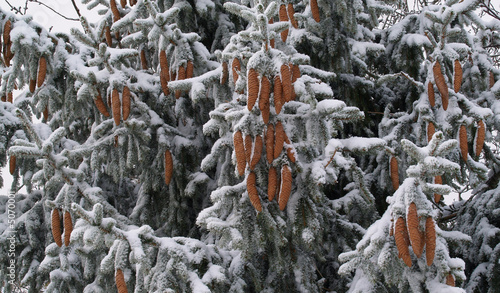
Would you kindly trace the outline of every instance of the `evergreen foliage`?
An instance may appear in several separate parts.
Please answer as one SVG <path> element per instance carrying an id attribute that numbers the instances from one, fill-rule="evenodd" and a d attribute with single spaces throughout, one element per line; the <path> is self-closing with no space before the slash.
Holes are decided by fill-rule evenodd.
<path id="1" fill-rule="evenodd" d="M 29 18 L 0 10 L 1 51 L 0 74 L 0 166 L 9 165 L 14 180 L 9 197 L 0 197 L 0 278 L 5 292 L 443 292 L 494 292 L 500 287 L 499 156 L 498 151 L 500 72 L 494 65 L 490 49 L 500 43 L 500 21 L 479 18 L 480 1 L 466 0 L 435 1 L 386 25 L 401 6 L 398 1 L 254 0 L 229 1 L 215 0 L 81 0 L 88 10 L 96 9 L 101 18 L 93 24 L 81 16 L 81 29 L 73 28 L 70 34 L 52 33 Z M 15 269 L 9 268 L 13 241 L 15 245 Z M 449 205 L 449 195 L 459 193 L 459 201 Z M 463 193 L 472 193 L 470 199 L 462 200 Z"/>

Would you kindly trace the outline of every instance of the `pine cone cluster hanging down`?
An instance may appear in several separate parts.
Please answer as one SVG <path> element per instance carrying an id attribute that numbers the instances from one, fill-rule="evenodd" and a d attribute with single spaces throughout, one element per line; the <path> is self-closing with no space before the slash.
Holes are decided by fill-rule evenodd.
<path id="1" fill-rule="evenodd" d="M 60 228 L 64 227 L 64 245 L 69 247 L 71 234 L 73 230 L 73 226 L 72 222 L 71 215 L 69 211 L 65 211 L 63 221 L 61 221 L 61 217 L 58 209 L 57 208 L 52 211 L 51 222 L 51 228 L 53 237 L 56 244 L 60 247 L 62 246 L 62 234 L 63 230 Z"/>
<path id="2" fill-rule="evenodd" d="M 130 89 L 125 85 L 122 91 L 122 97 L 120 101 L 120 94 L 117 88 L 113 88 L 111 95 L 111 105 L 113 117 L 116 126 L 120 125 L 121 120 L 123 116 L 123 121 L 125 121 L 129 118 L 131 103 L 131 94 Z M 99 94 L 95 101 L 97 107 L 102 114 L 107 117 L 109 114 L 105 106 L 101 105 L 102 99 Z"/>
<path id="3" fill-rule="evenodd" d="M 271 80 L 266 76 L 260 76 L 255 68 L 249 68 L 247 75 L 247 109 L 251 112 L 258 100 L 258 106 L 261 112 L 262 118 L 265 124 L 268 124 L 270 116 L 271 96 L 271 87 L 273 87 L 274 105 L 276 114 L 280 113 L 284 104 L 291 101 L 295 100 L 296 94 L 295 95 L 294 83 L 300 76 L 300 70 L 298 65 L 288 64 L 282 64 L 280 68 L 280 74 L 275 75 L 273 84 L 271 84 Z M 236 58 L 233 62 L 233 77 L 236 83 L 238 73 L 240 66 L 239 61 L 235 63 Z"/>
<path id="4" fill-rule="evenodd" d="M 412 267 L 412 262 L 409 247 L 410 245 L 417 258 L 421 257 L 425 248 L 426 262 L 428 266 L 431 266 L 434 260 L 436 244 L 436 233 L 434 220 L 429 216 L 426 217 L 425 226 L 421 227 L 416 204 L 412 202 L 407 210 L 406 219 L 403 217 L 398 217 L 394 229 L 393 233 L 398 251 L 398 257 L 401 258 L 408 267 Z M 393 229 L 392 222 L 390 229 Z"/>
<path id="5" fill-rule="evenodd" d="M 285 147 L 290 162 L 295 163 L 295 151 L 283 128 L 282 122 L 278 121 L 275 126 L 269 122 L 265 135 L 265 155 L 264 152 L 264 140 L 262 136 L 258 135 L 254 138 L 250 135 L 245 135 L 244 139 L 241 130 L 236 131 L 233 137 L 234 146 L 236 157 L 238 174 L 242 177 L 245 172 L 246 167 L 249 166 L 250 174 L 247 178 L 247 190 L 252 204 L 259 213 L 262 208 L 256 185 L 256 176 L 254 170 L 264 155 L 269 167 L 268 172 L 268 197 L 269 201 L 273 200 L 276 194 L 279 194 L 278 200 L 280 209 L 284 210 L 291 192 L 292 186 L 292 175 L 291 168 L 286 164 L 281 167 L 280 177 L 278 179 L 278 173 L 276 169 L 271 163 L 280 156 Z"/>

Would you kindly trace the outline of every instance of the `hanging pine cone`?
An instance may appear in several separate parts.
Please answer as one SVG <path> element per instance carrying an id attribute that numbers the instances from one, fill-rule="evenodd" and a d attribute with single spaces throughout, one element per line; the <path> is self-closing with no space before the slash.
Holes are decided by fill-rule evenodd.
<path id="1" fill-rule="evenodd" d="M 279 206 L 280 210 L 284 210 L 286 206 L 291 193 L 292 185 L 292 175 L 290 167 L 287 165 L 283 165 L 281 171 L 281 184 L 279 196 Z"/>
<path id="2" fill-rule="evenodd" d="M 252 158 L 250 164 L 250 170 L 253 170 L 257 164 L 259 162 L 262 155 L 263 143 L 262 136 L 258 135 L 255 140 L 255 144 L 254 145 Z"/>
<path id="3" fill-rule="evenodd" d="M 282 21 L 288 21 L 288 17 L 286 9 L 286 6 L 283 4 L 281 4 L 279 10 L 279 20 Z M 285 30 L 281 32 L 281 38 L 283 42 L 287 42 L 286 41 L 288 34 L 288 29 L 285 29 Z"/>
<path id="4" fill-rule="evenodd" d="M 124 277 L 124 275 L 121 269 L 117 269 L 115 275 L 115 281 L 118 293 L 128 293 L 126 283 Z"/>
<path id="5" fill-rule="evenodd" d="M 39 60 L 38 70 L 37 81 L 37 87 L 41 87 L 43 84 L 45 80 L 47 69 L 47 65 L 46 60 L 44 56 L 41 56 Z"/>
<path id="6" fill-rule="evenodd" d="M 281 121 L 276 122 L 275 130 L 275 134 L 274 153 L 274 159 L 278 158 L 282 151 L 286 135 L 282 125 Z"/>
<path id="7" fill-rule="evenodd" d="M 293 27 L 297 29 L 298 27 L 298 23 L 294 16 L 295 13 L 294 8 L 292 3 L 288 3 L 287 8 L 288 17 Z"/>
<path id="8" fill-rule="evenodd" d="M 408 232 L 412 248 L 417 257 L 420 258 L 423 251 L 423 243 L 421 243 L 419 227 L 419 223 L 416 204 L 413 201 L 409 206 L 407 216 L 407 224 Z"/>
<path id="9" fill-rule="evenodd" d="M 310 0 L 310 5 L 311 11 L 313 18 L 316 22 L 320 22 L 320 16 L 319 9 L 318 5 L 317 0 Z"/>
<path id="10" fill-rule="evenodd" d="M 435 94 L 433 85 L 431 81 L 429 81 L 428 84 L 428 96 L 429 102 L 432 108 L 433 107 L 435 106 Z"/>
<path id="11" fill-rule="evenodd" d="M 431 140 L 435 132 L 435 127 L 433 123 L 429 121 L 427 127 L 427 133 L 428 143 Z"/>
<path id="12" fill-rule="evenodd" d="M 170 150 L 166 149 L 164 155 L 164 169 L 165 167 L 164 173 L 165 181 L 166 185 L 169 185 L 171 181 L 173 173 L 173 159 Z"/>
<path id="13" fill-rule="evenodd" d="M 224 85 L 227 81 L 229 73 L 228 72 L 228 66 L 226 61 L 222 62 L 222 69 L 221 82 L 220 80 L 221 85 Z"/>
<path id="14" fill-rule="evenodd" d="M 292 87 L 291 74 L 289 66 L 285 64 L 282 64 L 280 70 L 281 74 L 281 78 L 283 90 L 283 94 L 284 102 L 288 102 L 292 100 Z"/>
<path id="15" fill-rule="evenodd" d="M 399 177 L 398 164 L 397 160 L 393 155 L 390 160 L 390 172 L 393 189 L 396 190 L 399 188 Z"/>
<path id="16" fill-rule="evenodd" d="M 449 286 L 455 287 L 455 281 L 454 277 L 450 272 L 446 277 L 446 284 Z"/>
<path id="17" fill-rule="evenodd" d="M 52 212 L 52 216 L 51 223 L 52 233 L 55 243 L 60 247 L 62 246 L 61 229 L 61 221 L 58 209 L 54 209 Z"/>
<path id="18" fill-rule="evenodd" d="M 191 60 L 189 60 L 187 61 L 186 70 L 186 78 L 192 78 L 194 74 L 194 66 Z"/>
<path id="19" fill-rule="evenodd" d="M 105 26 L 105 36 L 106 42 L 108 46 L 108 47 L 112 47 L 112 37 L 111 33 L 110 28 L 109 26 Z"/>
<path id="20" fill-rule="evenodd" d="M 64 242 L 65 246 L 69 246 L 71 234 L 73 230 L 73 226 L 71 216 L 72 215 L 68 212 L 70 211 L 65 211 L 64 218 Z"/>
<path id="21" fill-rule="evenodd" d="M 277 178 L 277 172 L 275 168 L 271 166 L 269 169 L 268 178 L 268 200 L 271 201 L 273 200 L 276 194 L 277 184 L 278 179 Z"/>
<path id="22" fill-rule="evenodd" d="M 245 155 L 245 159 L 248 164 L 250 164 L 252 152 L 252 139 L 251 135 L 247 134 L 245 137 L 244 141 Z"/>
<path id="23" fill-rule="evenodd" d="M 443 108 L 445 110 L 447 110 L 449 97 L 448 87 L 445 80 L 441 70 L 441 66 L 438 60 L 435 64 L 433 67 L 433 72 L 435 81 L 441 96 Z"/>
<path id="24" fill-rule="evenodd" d="M 258 75 L 255 69 L 254 68 L 250 68 L 248 72 L 247 87 L 248 87 L 247 92 L 248 93 L 247 108 L 250 112 L 252 110 L 257 100 L 257 99 L 259 92 L 259 82 Z"/>
<path id="25" fill-rule="evenodd" d="M 468 158 L 468 152 L 467 135 L 467 131 L 465 125 L 461 125 L 460 128 L 459 135 L 459 139 L 461 154 L 464 161 L 466 162 Z"/>
<path id="26" fill-rule="evenodd" d="M 481 120 L 479 120 L 475 138 L 475 152 L 476 156 L 479 156 L 481 154 L 483 147 L 485 139 L 485 125 L 483 121 Z"/>
<path id="27" fill-rule="evenodd" d="M 262 210 L 261 202 L 258 193 L 256 186 L 256 176 L 254 172 L 250 172 L 247 178 L 247 191 L 251 202 L 255 209 L 259 212 L 263 211 Z"/>
<path id="28" fill-rule="evenodd" d="M 266 155 L 268 163 L 271 164 L 274 159 L 274 127 L 272 124 L 268 124 L 267 128 L 266 139 Z"/>
<path id="29" fill-rule="evenodd" d="M 261 80 L 260 92 L 259 101 L 259 108 L 261 112 L 264 123 L 266 124 L 269 122 L 270 108 L 270 101 L 269 103 L 270 96 L 270 89 L 271 85 L 269 80 L 267 77 L 263 76 Z"/>
<path id="30" fill-rule="evenodd" d="M 275 105 L 276 114 L 279 114 L 281 110 L 284 103 L 283 93 L 282 90 L 282 83 L 280 78 L 279 75 L 276 75 L 274 79 L 274 107 Z"/>
<path id="31" fill-rule="evenodd" d="M 406 228 L 406 224 L 404 218 L 400 217 L 396 220 L 395 230 L 394 234 L 395 236 L 395 240 L 398 251 L 398 257 L 401 258 L 408 267 L 411 267 L 412 265 L 411 257 L 409 251 L 408 245 L 406 240 L 407 234 L 408 232 Z"/>
<path id="32" fill-rule="evenodd" d="M 491 70 L 489 73 L 489 87 L 490 89 L 494 86 L 495 82 L 495 78 L 493 73 Z"/>
<path id="33" fill-rule="evenodd" d="M 126 86 L 125 85 L 123 90 L 122 97 L 122 107 L 123 119 L 125 122 L 128 118 L 130 113 L 131 97 L 131 94 L 130 89 Z"/>
<path id="34" fill-rule="evenodd" d="M 426 262 L 428 266 L 431 266 L 433 262 L 435 254 L 436 242 L 436 238 L 435 225 L 433 220 L 432 217 L 427 217 L 425 227 L 425 234 L 426 256 Z"/>
<path id="35" fill-rule="evenodd" d="M 95 103 L 97 108 L 101 114 L 105 116 L 105 117 L 109 117 L 110 115 L 105 104 L 99 91 L 98 89 L 98 94 L 96 98 L 94 100 Z"/>
<path id="36" fill-rule="evenodd" d="M 118 21 L 121 17 L 115 0 L 111 0 L 109 1 L 111 12 L 112 10 L 113 18 L 113 22 L 114 22 Z"/>
<path id="37" fill-rule="evenodd" d="M 9 171 L 11 175 L 13 175 L 15 171 L 16 167 L 16 156 L 12 155 L 11 154 L 9 161 Z"/>
<path id="38" fill-rule="evenodd" d="M 147 70 L 148 68 L 148 64 L 146 56 L 146 53 L 144 49 L 142 49 L 140 53 L 140 55 L 141 65 L 143 70 Z"/>
<path id="39" fill-rule="evenodd" d="M 439 176 L 435 176 L 434 180 L 434 184 L 442 184 L 442 177 L 438 175 Z M 434 199 L 435 203 L 439 203 L 440 199 L 441 201 L 441 196 L 442 195 L 434 193 L 436 194 L 434 194 Z"/>
<path id="40" fill-rule="evenodd" d="M 242 132 L 239 130 L 234 133 L 233 140 L 237 163 L 237 168 L 239 176 L 241 176 L 244 174 L 246 165 L 245 154 L 243 139 Z"/>
<path id="41" fill-rule="evenodd" d="M 454 90 L 457 94 L 458 93 L 461 87 L 462 82 L 462 78 L 463 74 L 462 67 L 458 59 L 457 58 L 454 62 Z"/>
<path id="42" fill-rule="evenodd" d="M 112 91 L 112 110 L 114 121 L 117 126 L 120 124 L 121 114 L 121 104 L 118 91 L 115 87 Z"/>
<path id="43" fill-rule="evenodd" d="M 237 81 L 239 76 L 238 73 L 241 69 L 241 67 L 240 62 L 238 58 L 234 58 L 232 64 L 233 83 L 234 81 L 235 85 Z"/>

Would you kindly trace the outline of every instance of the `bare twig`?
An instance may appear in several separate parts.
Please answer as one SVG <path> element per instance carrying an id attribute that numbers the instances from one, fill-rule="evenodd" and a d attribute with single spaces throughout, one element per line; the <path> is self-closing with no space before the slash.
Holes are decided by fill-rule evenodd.
<path id="1" fill-rule="evenodd" d="M 80 11 L 79 10 L 74 0 L 71 0 L 76 12 L 79 17 L 81 17 Z"/>
<path id="2" fill-rule="evenodd" d="M 64 15 L 60 13 L 51 7 L 43 3 L 38 1 L 39 0 L 29 0 L 29 2 L 31 2 L 36 3 L 45 7 L 67 20 L 74 21 L 79 21 L 79 19 L 75 18 L 71 18 Z"/>

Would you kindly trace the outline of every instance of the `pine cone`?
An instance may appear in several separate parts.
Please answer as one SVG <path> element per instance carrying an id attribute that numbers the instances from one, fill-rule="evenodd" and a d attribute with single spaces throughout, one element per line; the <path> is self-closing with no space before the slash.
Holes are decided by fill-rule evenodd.
<path id="1" fill-rule="evenodd" d="M 44 122 L 45 121 L 48 121 L 48 114 L 49 114 L 48 110 L 48 106 L 47 105 L 42 113 Z"/>
<path id="2" fill-rule="evenodd" d="M 38 72 L 37 79 L 37 87 L 41 87 L 43 84 L 45 80 L 47 69 L 47 65 L 46 60 L 44 56 L 41 56 L 39 60 Z"/>
<path id="3" fill-rule="evenodd" d="M 292 87 L 291 74 L 289 66 L 285 64 L 282 64 L 280 69 L 281 73 L 281 78 L 283 90 L 283 95 L 285 103 L 286 102 L 288 102 L 292 100 Z"/>
<path id="4" fill-rule="evenodd" d="M 286 148 L 287 156 L 292 163 L 295 163 L 296 161 L 295 152 L 293 147 L 290 141 L 286 135 L 286 132 L 285 135 L 285 142 L 288 146 Z"/>
<path id="5" fill-rule="evenodd" d="M 241 67 L 239 59 L 235 58 L 234 58 L 232 62 L 232 66 L 233 82 L 236 84 L 237 81 L 239 76 L 238 73 L 241 69 Z"/>
<path id="6" fill-rule="evenodd" d="M 121 114 L 121 104 L 118 91 L 115 87 L 112 91 L 112 110 L 114 121 L 117 126 L 120 124 Z"/>
<path id="7" fill-rule="evenodd" d="M 286 9 L 286 6 L 283 4 L 281 4 L 279 10 L 279 20 L 282 21 L 288 21 L 288 17 Z M 288 34 L 288 29 L 285 29 L 285 30 L 281 32 L 281 38 L 283 42 L 287 42 L 286 41 Z"/>
<path id="8" fill-rule="evenodd" d="M 126 283 L 124 277 L 124 275 L 121 269 L 117 269 L 115 275 L 115 281 L 117 288 L 118 293 L 128 293 Z"/>
<path id="9" fill-rule="evenodd" d="M 398 163 L 396 158 L 392 156 L 390 160 L 390 172 L 393 188 L 395 190 L 397 190 L 399 187 L 399 178 Z"/>
<path id="10" fill-rule="evenodd" d="M 431 266 L 433 262 L 435 254 L 436 242 L 436 238 L 435 225 L 433 220 L 432 217 L 427 217 L 426 221 L 425 230 L 425 235 L 426 257 L 426 261 L 428 266 Z"/>
<path id="11" fill-rule="evenodd" d="M 247 178 L 247 191 L 251 202 L 255 209 L 259 212 L 263 211 L 262 210 L 261 202 L 258 193 L 256 186 L 256 176 L 254 172 L 250 172 Z"/>
<path id="12" fill-rule="evenodd" d="M 121 17 L 115 0 L 110 0 L 110 8 L 112 12 L 113 16 L 113 22 L 114 22 L 118 21 Z"/>
<path id="13" fill-rule="evenodd" d="M 265 124 L 269 123 L 270 107 L 270 101 L 269 103 L 270 95 L 270 89 L 271 85 L 269 80 L 267 77 L 263 76 L 261 80 L 260 92 L 259 101 L 259 108 L 261 111 L 262 117 Z"/>
<path id="14" fill-rule="evenodd" d="M 275 48 L 275 42 L 274 38 L 269 40 L 271 48 Z M 272 18 L 270 18 L 268 22 L 269 24 L 273 24 L 274 22 Z"/>
<path id="15" fill-rule="evenodd" d="M 143 70 L 147 70 L 148 68 L 148 64 L 145 51 L 143 48 L 140 53 L 140 57 L 142 68 Z"/>
<path id="16" fill-rule="evenodd" d="M 167 70 L 168 71 L 161 70 L 160 73 L 160 81 L 162 90 L 164 95 L 167 96 L 170 94 L 168 86 L 169 76 L 169 71 Z"/>
<path id="17" fill-rule="evenodd" d="M 254 148 L 252 158 L 250 164 L 250 170 L 253 170 L 258 162 L 259 162 L 262 155 L 263 143 L 262 136 L 258 135 L 255 140 Z"/>
<path id="18" fill-rule="evenodd" d="M 62 246 L 61 229 L 61 221 L 58 209 L 54 209 L 52 212 L 52 219 L 51 223 L 52 233 L 55 243 L 60 247 Z"/>
<path id="19" fill-rule="evenodd" d="M 237 168 L 239 176 L 243 176 L 245 169 L 246 166 L 245 153 L 243 141 L 242 132 L 239 130 L 234 133 L 233 140 L 234 146 L 237 162 Z"/>
<path id="20" fill-rule="evenodd" d="M 433 107 L 435 106 L 435 96 L 434 87 L 431 81 L 429 81 L 428 84 L 428 96 L 429 102 L 432 108 Z"/>
<path id="21" fill-rule="evenodd" d="M 98 94 L 96 98 L 94 100 L 95 103 L 97 108 L 101 114 L 105 116 L 105 117 L 109 117 L 110 115 L 108 111 L 100 93 L 98 89 Z"/>
<path id="22" fill-rule="evenodd" d="M 287 8 L 288 17 L 291 23 L 294 28 L 298 28 L 298 23 L 294 17 L 295 11 L 292 3 L 288 3 Z"/>
<path id="23" fill-rule="evenodd" d="M 65 211 L 64 218 L 64 242 L 65 246 L 69 246 L 70 243 L 70 239 L 73 228 L 72 220 L 69 211 Z"/>
<path id="24" fill-rule="evenodd" d="M 11 43 L 10 34 L 12 28 L 12 24 L 10 20 L 7 20 L 4 25 L 3 36 L 4 44 L 8 44 Z"/>
<path id="25" fill-rule="evenodd" d="M 9 171 L 11 175 L 13 175 L 15 171 L 16 167 L 16 156 L 12 155 L 11 154 L 9 161 Z"/>
<path id="26" fill-rule="evenodd" d="M 281 185 L 278 202 L 279 200 L 279 206 L 280 210 L 284 210 L 287 204 L 289 197 L 291 193 L 292 185 L 292 175 L 290 167 L 287 165 L 283 165 L 281 171 Z"/>
<path id="27" fill-rule="evenodd" d="M 455 281 L 454 277 L 450 272 L 446 277 L 446 284 L 449 286 L 455 287 Z"/>
<path id="28" fill-rule="evenodd" d="M 227 62 L 224 61 L 222 64 L 222 72 L 221 81 L 221 85 L 224 85 L 227 81 L 229 72 L 228 74 L 228 67 Z"/>
<path id="29" fill-rule="evenodd" d="M 121 7 L 124 8 L 125 8 L 126 4 L 126 0 L 120 0 Z"/>
<path id="30" fill-rule="evenodd" d="M 483 147 L 485 139 L 485 125 L 483 121 L 479 119 L 478 124 L 475 140 L 475 152 L 476 156 L 479 156 L 481 154 Z"/>
<path id="31" fill-rule="evenodd" d="M 271 164 L 274 159 L 274 127 L 272 124 L 268 124 L 267 128 L 266 139 L 266 154 L 268 163 Z"/>
<path id="32" fill-rule="evenodd" d="M 274 159 L 278 158 L 282 151 L 286 135 L 282 125 L 281 121 L 276 122 L 275 131 L 275 135 L 274 154 Z"/>
<path id="33" fill-rule="evenodd" d="M 35 90 L 36 88 L 36 84 L 38 82 L 34 79 L 30 79 L 29 89 L 32 94 Z"/>
<path id="34" fill-rule="evenodd" d="M 109 26 L 105 26 L 105 36 L 106 42 L 108 46 L 108 47 L 112 47 L 112 36 L 110 31 L 110 27 Z"/>
<path id="35" fill-rule="evenodd" d="M 427 133 L 428 143 L 431 140 L 435 132 L 435 127 L 433 123 L 429 121 L 427 127 Z"/>
<path id="36" fill-rule="evenodd" d="M 125 85 L 123 90 L 122 97 L 122 105 L 123 119 L 125 122 L 128 118 L 130 113 L 131 99 L 131 94 L 130 89 L 126 86 Z"/>
<path id="37" fill-rule="evenodd" d="M 189 60 L 187 61 L 186 70 L 186 78 L 192 78 L 194 74 L 194 66 L 191 60 Z"/>
<path id="38" fill-rule="evenodd" d="M 439 176 L 435 176 L 434 180 L 434 184 L 442 184 L 442 177 L 438 175 Z M 434 195 L 434 199 L 435 203 L 439 203 L 440 199 L 441 199 L 441 195 L 435 193 Z"/>
<path id="39" fill-rule="evenodd" d="M 411 257 L 409 251 L 408 245 L 406 242 L 405 238 L 405 234 L 407 234 L 406 224 L 404 218 L 400 217 L 396 220 L 395 230 L 394 235 L 395 233 L 395 240 L 398 251 L 399 252 L 398 257 L 403 259 L 403 260 L 408 267 L 411 267 L 412 265 Z"/>
<path id="40" fill-rule="evenodd" d="M 443 108 L 445 110 L 447 110 L 449 97 L 448 88 L 448 87 L 445 80 L 441 70 L 441 66 L 438 60 L 433 67 L 433 72 L 435 81 L 441 96 Z"/>
<path id="41" fill-rule="evenodd" d="M 252 144 L 252 139 L 251 135 L 247 134 L 245 137 L 244 141 L 245 153 L 245 159 L 248 164 L 250 164 L 251 160 L 252 150 L 253 142 Z"/>
<path id="42" fill-rule="evenodd" d="M 167 149 L 165 152 L 164 156 L 165 180 L 166 185 L 169 185 L 171 181 L 173 173 L 173 159 L 170 150 Z"/>
<path id="43" fill-rule="evenodd" d="M 412 248 L 417 257 L 420 258 L 423 251 L 423 243 L 421 243 L 419 227 L 419 223 L 416 204 L 413 201 L 409 206 L 407 216 L 407 225 Z"/>
<path id="44" fill-rule="evenodd" d="M 299 78 L 300 78 L 301 75 L 299 66 L 297 64 L 293 64 L 291 68 L 292 68 L 292 83 L 293 83 Z"/>
<path id="45" fill-rule="evenodd" d="M 275 168 L 271 166 L 269 169 L 268 178 L 268 200 L 271 201 L 273 200 L 276 194 L 277 184 L 278 179 L 277 178 L 277 172 Z"/>
<path id="46" fill-rule="evenodd" d="M 248 92 L 247 108 L 250 112 L 252 110 L 256 102 L 259 92 L 259 82 L 258 75 L 255 69 L 254 68 L 250 68 L 248 72 L 247 87 L 248 87 L 247 94 Z"/>
<path id="47" fill-rule="evenodd" d="M 493 73 L 491 70 L 489 73 L 489 87 L 490 89 L 494 86 L 495 82 L 495 78 Z"/>
<path id="48" fill-rule="evenodd" d="M 178 80 L 184 80 L 186 77 L 186 72 L 183 66 L 179 66 L 178 70 L 177 79 Z M 179 99 L 182 93 L 182 91 L 181 90 L 177 90 L 176 89 L 175 94 L 176 99 Z"/>
<path id="49" fill-rule="evenodd" d="M 311 11 L 313 18 L 316 22 L 320 22 L 320 18 L 319 9 L 318 5 L 317 0 L 310 0 L 310 5 Z"/>
<path id="50" fill-rule="evenodd" d="M 462 81 L 463 72 L 462 71 L 462 67 L 459 60 L 457 58 L 454 62 L 454 90 L 457 94 L 458 93 L 461 87 Z"/>
<path id="51" fill-rule="evenodd" d="M 284 103 L 281 80 L 279 75 L 276 75 L 274 79 L 274 102 L 276 113 L 277 114 L 279 114 L 281 110 Z"/>
<path id="52" fill-rule="evenodd" d="M 460 128 L 459 135 L 459 139 L 461 154 L 464 161 L 466 162 L 468 157 L 468 152 L 467 135 L 467 131 L 465 125 L 461 125 Z"/>

